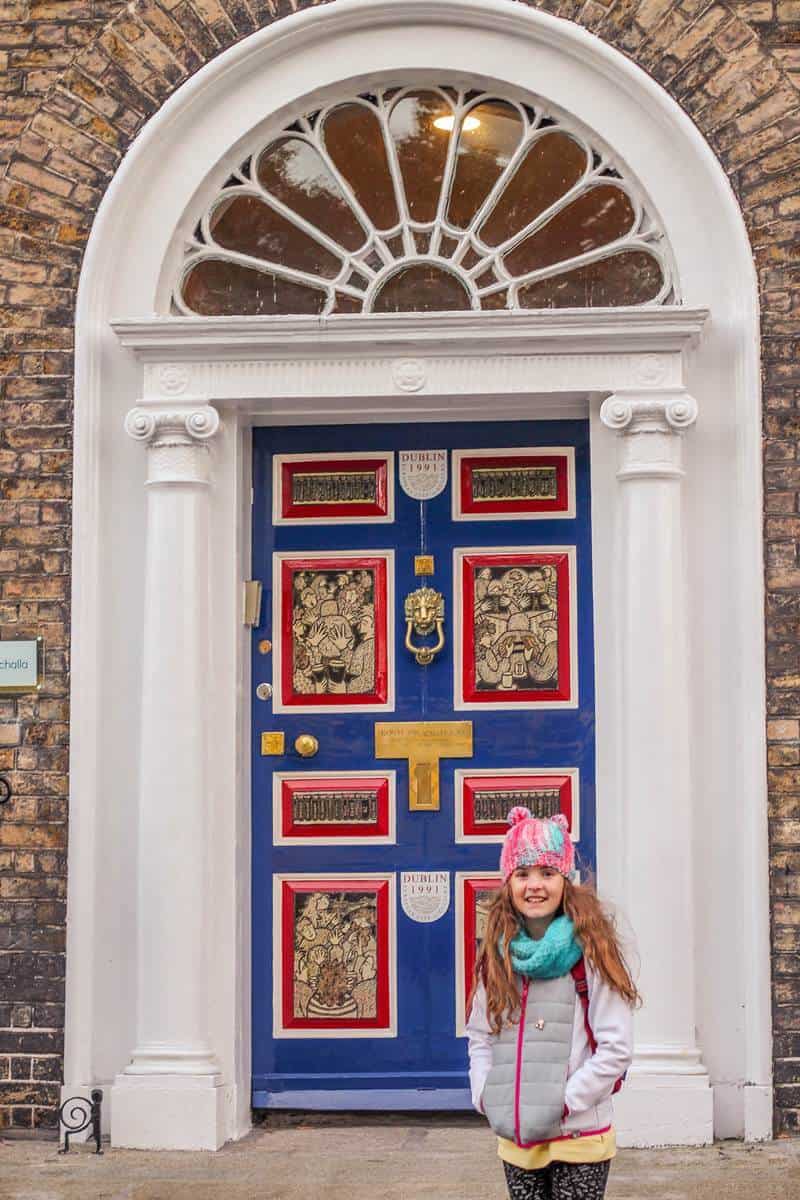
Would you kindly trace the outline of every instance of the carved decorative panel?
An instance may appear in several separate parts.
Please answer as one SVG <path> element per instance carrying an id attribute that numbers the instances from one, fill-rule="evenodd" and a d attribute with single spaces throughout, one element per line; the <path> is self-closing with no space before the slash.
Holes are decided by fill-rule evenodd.
<path id="1" fill-rule="evenodd" d="M 275 524 L 328 524 L 389 522 L 393 520 L 393 453 L 362 455 L 344 453 L 333 455 L 276 455 L 273 460 L 273 520 Z"/>
<path id="2" fill-rule="evenodd" d="M 395 841 L 395 772 L 354 772 L 275 772 L 273 779 L 273 827 L 275 844 L 295 845 L 356 844 L 389 844 Z"/>
<path id="3" fill-rule="evenodd" d="M 337 708 L 348 712 L 368 707 L 385 712 L 392 706 L 390 660 L 393 649 L 390 634 L 392 611 L 390 599 L 392 552 L 382 551 L 363 556 L 349 553 L 299 556 L 275 554 L 274 602 L 274 626 L 281 631 L 276 648 L 276 675 L 280 687 L 274 711 L 296 710 L 319 711 Z"/>
<path id="4" fill-rule="evenodd" d="M 502 882 L 499 872 L 456 872 L 456 1036 L 464 1036 L 468 1004 L 473 985 L 475 965 L 483 938 L 489 909 L 496 893 Z"/>
<path id="5" fill-rule="evenodd" d="M 575 516 L 574 480 L 574 450 L 570 448 L 534 448 L 517 450 L 453 451 L 453 520 L 534 519 Z"/>
<path id="6" fill-rule="evenodd" d="M 280 963 L 275 992 L 275 1036 L 393 1036 L 394 1019 L 394 942 L 393 883 L 390 876 L 275 876 L 276 967 Z"/>
<path id="7" fill-rule="evenodd" d="M 574 550 L 570 548 L 538 548 L 522 552 L 515 548 L 455 550 L 456 612 L 456 707 L 573 706 L 576 702 L 575 673 Z"/>
<path id="8" fill-rule="evenodd" d="M 508 831 L 507 814 L 515 806 L 527 806 L 536 817 L 551 817 L 560 812 L 566 816 L 573 840 L 578 841 L 578 771 L 574 769 L 529 769 L 493 770 L 489 769 L 467 770 L 460 769 L 455 772 L 456 842 L 500 842 Z"/>

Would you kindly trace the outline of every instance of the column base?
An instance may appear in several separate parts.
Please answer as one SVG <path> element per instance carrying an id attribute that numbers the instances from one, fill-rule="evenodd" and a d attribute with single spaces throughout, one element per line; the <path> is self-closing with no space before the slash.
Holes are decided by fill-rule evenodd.
<path id="1" fill-rule="evenodd" d="M 111 1144 L 115 1147 L 141 1149 L 218 1150 L 225 1142 L 225 1091 L 219 1075 L 140 1075 L 122 1074 L 117 1076 L 111 1091 Z"/>
<path id="2" fill-rule="evenodd" d="M 617 1142 L 620 1147 L 649 1147 L 711 1144 L 714 1138 L 713 1095 L 707 1075 L 653 1074 L 631 1074 L 620 1092 L 614 1098 L 614 1123 Z"/>
<path id="3" fill-rule="evenodd" d="M 744 1141 L 758 1141 L 773 1140 L 773 1088 L 769 1086 L 752 1084 L 746 1084 L 743 1089 L 744 1111 Z"/>

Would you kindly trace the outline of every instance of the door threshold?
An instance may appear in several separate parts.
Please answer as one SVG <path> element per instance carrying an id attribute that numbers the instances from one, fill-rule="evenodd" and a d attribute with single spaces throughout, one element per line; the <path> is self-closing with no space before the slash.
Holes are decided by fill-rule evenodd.
<path id="1" fill-rule="evenodd" d="M 255 1109 L 291 1109 L 317 1111 L 472 1111 L 471 1095 L 467 1088 L 398 1088 L 400 1089 L 305 1090 L 272 1092 L 261 1090 L 253 1092 L 252 1104 Z"/>

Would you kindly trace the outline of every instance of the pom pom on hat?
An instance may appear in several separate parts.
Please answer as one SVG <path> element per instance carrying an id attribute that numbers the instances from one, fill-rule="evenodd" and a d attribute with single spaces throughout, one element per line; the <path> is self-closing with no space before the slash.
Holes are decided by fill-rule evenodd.
<path id="1" fill-rule="evenodd" d="M 574 867 L 574 848 L 568 830 L 568 821 L 562 813 L 555 814 L 553 818 L 534 818 L 529 809 L 523 806 L 515 806 L 508 814 L 507 820 L 510 827 L 505 837 L 501 851 L 500 868 L 505 882 L 521 866 L 546 866 L 554 869 L 567 878 L 571 877 Z"/>

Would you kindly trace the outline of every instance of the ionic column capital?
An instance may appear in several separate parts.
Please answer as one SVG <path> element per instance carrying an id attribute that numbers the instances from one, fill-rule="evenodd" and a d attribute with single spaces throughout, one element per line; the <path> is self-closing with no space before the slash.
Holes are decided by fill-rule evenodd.
<path id="1" fill-rule="evenodd" d="M 608 397 L 601 405 L 600 418 L 605 426 L 620 435 L 618 479 L 622 481 L 640 479 L 679 479 L 683 476 L 682 461 L 682 434 L 696 422 L 699 408 L 694 397 L 682 389 L 665 389 L 651 392 L 618 392 Z"/>
<path id="2" fill-rule="evenodd" d="M 220 418 L 217 410 L 200 398 L 193 398 L 185 403 L 166 406 L 136 406 L 127 413 L 124 423 L 125 432 L 134 440 L 145 444 L 150 452 L 148 456 L 148 484 L 161 483 L 209 483 L 208 442 L 220 429 Z"/>
<path id="3" fill-rule="evenodd" d="M 623 434 L 650 433 L 681 433 L 695 423 L 698 413 L 697 401 L 684 389 L 672 389 L 656 392 L 629 392 L 621 391 L 610 396 L 601 405 L 600 418 L 608 428 Z"/>

